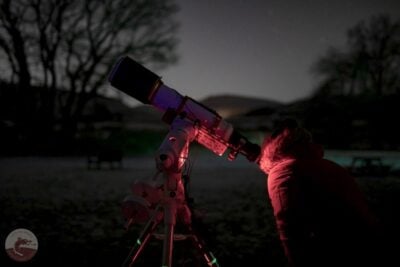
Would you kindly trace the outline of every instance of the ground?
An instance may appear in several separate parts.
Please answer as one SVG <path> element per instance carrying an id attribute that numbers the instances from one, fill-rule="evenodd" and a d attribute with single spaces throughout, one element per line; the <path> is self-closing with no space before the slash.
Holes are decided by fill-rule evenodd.
<path id="1" fill-rule="evenodd" d="M 121 266 L 143 226 L 135 225 L 127 232 L 123 227 L 124 222 L 121 211 L 121 201 L 130 193 L 129 187 L 132 182 L 138 179 L 150 179 L 156 172 L 152 155 L 124 158 L 122 169 L 110 169 L 106 164 L 99 170 L 95 169 L 87 170 L 86 158 L 0 158 L 0 243 L 5 241 L 8 233 L 17 228 L 26 228 L 32 231 L 37 237 L 39 245 L 37 255 L 23 266 Z M 223 157 L 219 157 L 207 152 L 201 151 L 192 154 L 190 160 L 191 172 L 190 195 L 194 198 L 196 211 L 201 215 L 202 219 L 197 225 L 201 236 L 222 266 L 248 266 L 248 262 L 254 262 L 253 266 L 284 266 L 284 259 L 275 230 L 271 209 L 266 193 L 265 176 L 256 166 L 240 156 L 232 162 Z M 394 176 L 375 178 L 357 178 L 372 207 L 387 228 L 392 230 L 393 236 L 398 237 L 399 233 L 400 179 Z M 139 258 L 137 266 L 160 266 L 162 248 L 161 241 L 152 238 Z M 195 264 L 196 254 L 192 247 L 183 241 L 176 241 L 174 245 L 174 266 L 203 266 Z M 8 258 L 5 251 L 0 251 L 0 266 L 17 266 L 21 265 Z M 201 259 L 196 262 L 202 264 Z"/>

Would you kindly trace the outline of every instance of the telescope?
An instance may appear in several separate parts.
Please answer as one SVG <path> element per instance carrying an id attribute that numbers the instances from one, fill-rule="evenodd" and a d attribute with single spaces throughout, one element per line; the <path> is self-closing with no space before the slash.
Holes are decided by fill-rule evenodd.
<path id="1" fill-rule="evenodd" d="M 233 160 L 240 154 L 244 155 L 250 162 L 256 162 L 260 154 L 260 147 L 256 144 L 252 143 L 237 131 L 215 111 L 187 96 L 183 96 L 173 89 L 164 84 L 159 76 L 129 57 L 126 56 L 119 59 L 111 71 L 109 77 L 109 81 L 112 86 L 142 102 L 153 106 L 164 113 L 163 120 L 170 125 L 177 116 L 184 118 L 196 126 L 198 130 L 194 140 L 221 157 L 229 148 L 228 160 Z"/>
<path id="2" fill-rule="evenodd" d="M 183 96 L 173 89 L 167 86 L 161 81 L 161 77 L 157 75 L 129 57 L 125 56 L 119 59 L 110 72 L 109 81 L 112 86 L 146 104 L 150 104 L 164 113 L 162 120 L 171 125 L 170 129 L 156 153 L 156 163 L 157 173 L 163 173 L 163 183 L 161 187 L 142 182 L 135 183 L 131 188 L 132 194 L 125 199 L 122 204 L 123 213 L 127 223 L 127 228 L 134 222 L 146 224 L 140 235 L 122 266 L 133 266 L 149 239 L 154 233 L 158 225 L 163 221 L 164 225 L 162 266 L 171 267 L 172 261 L 173 241 L 177 238 L 174 233 L 177 222 L 182 222 L 186 229 L 186 236 L 193 241 L 194 246 L 198 249 L 208 266 L 218 267 L 219 265 L 214 255 L 205 248 L 205 244 L 192 227 L 192 213 L 186 188 L 183 174 L 185 161 L 188 157 L 190 143 L 196 141 L 221 157 L 229 149 L 228 159 L 233 160 L 240 154 L 244 155 L 250 162 L 257 162 L 260 154 L 260 147 L 252 143 L 237 131 L 215 111 L 187 96 Z"/>

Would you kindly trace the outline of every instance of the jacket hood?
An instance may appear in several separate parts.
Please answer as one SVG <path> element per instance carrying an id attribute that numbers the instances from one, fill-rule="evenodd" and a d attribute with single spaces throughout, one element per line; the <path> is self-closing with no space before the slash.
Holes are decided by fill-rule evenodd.
<path id="1" fill-rule="evenodd" d="M 261 155 L 259 164 L 261 169 L 267 174 L 271 168 L 280 162 L 289 159 L 294 159 L 298 158 L 305 159 L 317 159 L 322 158 L 324 153 L 321 145 L 312 142 L 311 134 L 304 128 L 299 127 L 292 129 L 284 129 L 279 135 L 271 137 L 271 136 L 265 138 L 262 147 Z"/>

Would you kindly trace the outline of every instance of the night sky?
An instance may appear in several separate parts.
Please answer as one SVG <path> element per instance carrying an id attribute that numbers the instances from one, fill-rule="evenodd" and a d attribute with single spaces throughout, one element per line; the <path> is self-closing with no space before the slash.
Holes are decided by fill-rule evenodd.
<path id="1" fill-rule="evenodd" d="M 310 94 L 317 83 L 316 77 L 311 74 L 310 69 L 312 65 L 330 46 L 341 47 L 345 45 L 346 31 L 361 20 L 367 20 L 373 15 L 385 13 L 390 15 L 392 20 L 400 18 L 400 0 L 365 0 L 349 1 L 337 0 L 333 1 L 315 0 L 292 1 L 284 0 L 261 1 L 219 0 L 176 0 L 181 9 L 176 16 L 181 25 L 178 35 L 180 42 L 177 52 L 181 58 L 177 64 L 159 72 L 165 84 L 190 97 L 199 100 L 211 95 L 226 94 L 243 95 L 286 102 L 306 97 Z"/>

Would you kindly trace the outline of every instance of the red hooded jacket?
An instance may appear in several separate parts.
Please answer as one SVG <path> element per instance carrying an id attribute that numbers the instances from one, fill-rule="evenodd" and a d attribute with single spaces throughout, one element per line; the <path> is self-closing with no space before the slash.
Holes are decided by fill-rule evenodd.
<path id="1" fill-rule="evenodd" d="M 268 172 L 267 187 L 274 213 L 277 229 L 286 255 L 291 266 L 385 266 L 378 263 L 383 260 L 380 256 L 378 240 L 379 236 L 376 219 L 370 212 L 363 195 L 354 178 L 350 176 L 347 170 L 333 162 L 323 158 L 322 146 L 309 142 L 291 142 L 289 146 L 284 137 L 277 141 L 270 139 L 264 146 L 264 154 L 268 167 L 263 170 Z"/>

